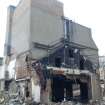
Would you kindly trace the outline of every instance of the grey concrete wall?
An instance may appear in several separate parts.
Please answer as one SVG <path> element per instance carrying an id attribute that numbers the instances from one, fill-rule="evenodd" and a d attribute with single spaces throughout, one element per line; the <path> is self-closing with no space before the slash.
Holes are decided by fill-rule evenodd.
<path id="1" fill-rule="evenodd" d="M 93 40 L 91 32 L 91 29 L 87 27 L 81 25 L 74 22 L 72 24 L 73 33 L 71 34 L 73 34 L 71 40 L 73 42 L 80 44 L 80 45 L 84 45 L 84 46 L 92 48 L 97 50 L 98 49 L 96 45 Z"/>
<path id="2" fill-rule="evenodd" d="M 48 45 L 54 43 L 52 44 L 56 43 L 56 41 L 63 37 L 63 22 L 62 18 L 63 14 L 63 4 L 55 0 L 32 0 L 31 5 L 31 21 L 30 25 L 31 33 L 31 42 L 36 42 L 42 44 Z M 45 50 L 34 48 L 32 51 L 32 53 L 33 57 L 39 59 L 47 55 L 47 51 Z M 31 47 L 32 49 L 33 45 L 33 43 Z"/>
<path id="3" fill-rule="evenodd" d="M 0 91 L 4 91 L 4 79 L 0 79 Z"/>
<path id="4" fill-rule="evenodd" d="M 12 24 L 13 16 L 15 8 L 14 6 L 9 6 L 8 9 L 7 16 L 7 20 L 6 33 L 5 43 L 4 50 L 4 55 L 8 55 L 12 52 L 10 52 L 11 42 L 11 38 L 12 28 Z"/>
<path id="5" fill-rule="evenodd" d="M 18 54 L 19 54 L 27 50 L 29 50 L 30 40 L 30 0 L 22 0 L 19 4 L 15 10 L 13 17 L 12 28 L 12 36 L 11 34 L 12 38 L 11 43 L 12 48 L 10 49 L 12 49 L 12 53 L 17 55 Z"/>
<path id="6" fill-rule="evenodd" d="M 36 48 L 34 51 L 32 42 L 36 42 L 49 45 L 52 42 L 56 42 L 54 41 L 61 39 L 59 38 L 63 37 L 63 22 L 61 18 L 63 15 L 63 4 L 55 0 L 22 0 L 18 5 L 15 10 L 13 16 L 10 16 L 14 19 L 13 20 L 8 22 L 13 25 L 9 26 L 10 29 L 11 27 L 11 53 L 17 55 L 28 50 L 33 49 L 32 51 L 37 59 L 39 56 L 44 57 L 46 52 L 41 50 L 36 51 Z M 7 32 L 9 32 L 8 30 Z"/>
<path id="7" fill-rule="evenodd" d="M 85 56 L 87 58 L 85 59 L 89 59 L 93 64 L 93 68 L 95 69 L 98 69 L 99 63 L 99 59 L 98 50 L 89 49 L 85 49 L 81 51 L 81 54 Z"/>
<path id="8" fill-rule="evenodd" d="M 15 10 L 10 10 L 12 11 L 10 16 L 8 16 L 8 20 L 7 31 L 7 36 L 10 36 L 11 34 L 11 41 L 8 43 L 11 43 L 11 53 L 17 55 L 28 50 L 32 49 L 32 51 L 33 57 L 38 58 L 44 57 L 47 53 L 46 51 L 34 48 L 34 50 L 33 47 L 33 42 L 37 42 L 43 44 L 48 45 L 55 42 L 61 38 L 64 37 L 64 33 L 62 16 L 64 15 L 63 12 L 63 4 L 59 2 L 56 0 L 22 0 L 16 8 Z M 80 25 L 76 23 L 72 22 L 72 26 L 70 23 L 70 30 L 73 31 L 69 33 L 70 35 L 70 40 L 75 43 L 86 46 L 91 48 L 91 52 L 87 49 L 81 52 L 82 53 L 85 55 L 94 55 L 93 58 L 88 58 L 92 60 L 92 62 L 98 62 L 98 52 L 97 47 L 94 42 L 91 35 L 91 30 L 88 28 Z M 8 37 L 7 38 L 8 40 Z"/>
<path id="9" fill-rule="evenodd" d="M 98 53 L 98 49 L 92 37 L 91 29 L 87 27 L 81 25 L 74 22 L 71 22 L 70 27 L 71 28 L 70 31 L 70 41 L 78 44 L 84 46 L 82 47 L 86 47 L 85 48 L 81 50 L 81 54 L 85 56 L 85 57 L 91 61 L 92 61 L 93 64 L 97 64 L 98 66 L 99 62 Z"/>
<path id="10" fill-rule="evenodd" d="M 61 18 L 62 18 L 63 14 L 63 5 L 55 0 L 32 0 L 31 9 L 31 38 L 32 42 L 36 42 L 48 45 L 48 44 L 52 44 L 50 43 L 57 41 L 55 40 L 59 40 L 62 36 L 63 38 L 63 22 Z"/>
<path id="11" fill-rule="evenodd" d="M 32 56 L 32 57 L 36 59 L 40 59 L 46 56 L 48 56 L 48 54 L 47 50 L 40 49 L 36 48 L 34 48 L 31 50 Z"/>

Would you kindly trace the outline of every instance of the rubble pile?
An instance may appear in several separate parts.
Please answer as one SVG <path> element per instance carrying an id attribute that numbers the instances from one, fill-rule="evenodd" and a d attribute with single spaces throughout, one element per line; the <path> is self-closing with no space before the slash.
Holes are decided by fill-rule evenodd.
<path id="1" fill-rule="evenodd" d="M 101 102 L 98 101 L 96 102 L 85 104 L 77 102 L 69 101 L 70 102 L 65 102 L 53 104 L 48 104 L 51 105 L 105 105 L 105 100 L 101 100 Z"/>
<path id="2" fill-rule="evenodd" d="M 52 103 L 52 102 L 48 104 L 38 104 L 41 105 L 105 105 L 105 101 L 101 101 L 101 103 L 97 102 L 85 104 L 84 102 L 84 104 L 79 102 L 70 101 L 66 101 L 66 102 Z"/>
<path id="3" fill-rule="evenodd" d="M 76 103 L 72 101 L 67 101 L 65 102 L 53 103 L 49 105 L 82 105 L 77 103 Z"/>
<path id="4" fill-rule="evenodd" d="M 52 103 L 46 104 L 38 104 L 41 105 L 105 105 L 105 100 L 99 100 L 101 101 L 91 102 L 93 103 L 89 103 L 85 104 L 87 103 L 83 103 L 72 101 L 68 101 L 56 103 L 50 102 Z"/>

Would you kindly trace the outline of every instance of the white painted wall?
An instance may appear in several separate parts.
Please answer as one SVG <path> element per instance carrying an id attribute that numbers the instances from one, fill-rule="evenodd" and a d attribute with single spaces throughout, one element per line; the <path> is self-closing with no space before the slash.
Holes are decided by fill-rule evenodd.
<path id="1" fill-rule="evenodd" d="M 41 96 L 40 97 L 41 93 L 40 95 L 41 87 L 39 85 L 35 85 L 34 82 L 34 80 L 30 81 L 32 82 L 32 97 L 35 102 L 40 102 L 40 98 Z"/>

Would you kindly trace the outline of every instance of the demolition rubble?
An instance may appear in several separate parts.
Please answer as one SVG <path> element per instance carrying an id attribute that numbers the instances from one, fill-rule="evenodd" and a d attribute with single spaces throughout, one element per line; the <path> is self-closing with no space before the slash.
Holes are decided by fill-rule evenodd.
<path id="1" fill-rule="evenodd" d="M 4 64 L 5 76 L 3 80 L 1 80 L 2 85 L 2 90 L 0 93 L 0 103 L 3 105 L 34 105 L 38 104 L 49 105 L 92 105 L 98 105 L 102 97 L 101 92 L 99 76 L 98 70 L 99 66 L 99 62 L 98 49 L 95 43 L 92 38 L 91 29 L 74 22 L 64 16 L 63 8 L 63 4 L 56 0 L 21 0 L 17 7 L 11 6 L 8 8 L 7 31 L 5 45 Z"/>

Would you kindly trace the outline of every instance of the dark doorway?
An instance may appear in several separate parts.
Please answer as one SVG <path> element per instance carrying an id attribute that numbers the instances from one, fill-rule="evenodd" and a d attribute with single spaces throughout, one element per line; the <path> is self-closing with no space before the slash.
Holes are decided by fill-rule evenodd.
<path id="1" fill-rule="evenodd" d="M 69 49 L 69 57 L 72 58 L 74 57 L 74 50 L 73 49 Z"/>
<path id="2" fill-rule="evenodd" d="M 55 59 L 55 66 L 57 67 L 61 67 L 61 59 L 62 58 L 58 57 L 56 58 Z"/>
<path id="3" fill-rule="evenodd" d="M 88 100 L 88 83 L 80 83 L 80 98 L 82 102 L 87 102 Z"/>
<path id="4" fill-rule="evenodd" d="M 66 77 L 62 76 L 55 75 L 57 76 L 53 76 L 52 79 L 51 85 L 52 91 L 52 101 L 55 102 L 62 102 L 65 98 L 67 102 L 68 101 L 72 101 L 70 100 L 78 101 L 83 103 L 87 103 L 89 99 L 88 92 L 88 83 L 81 82 L 76 80 L 74 83 L 74 80 L 68 79 Z"/>
<path id="5" fill-rule="evenodd" d="M 5 81 L 5 91 L 8 91 L 9 89 L 10 82 L 9 81 Z"/>
<path id="6" fill-rule="evenodd" d="M 85 61 L 83 57 L 80 59 L 80 70 L 83 70 L 84 68 L 84 63 Z"/>
<path id="7" fill-rule="evenodd" d="M 66 80 L 65 84 L 66 94 L 66 100 L 69 101 L 73 99 L 73 91 L 72 82 L 70 80 Z"/>
<path id="8" fill-rule="evenodd" d="M 26 96 L 27 97 L 31 96 L 30 95 L 30 93 L 28 87 L 25 88 Z"/>
<path id="9" fill-rule="evenodd" d="M 12 80 L 5 80 L 5 87 L 4 87 L 6 92 L 7 91 L 9 90 L 10 82 L 11 84 Z"/>
<path id="10" fill-rule="evenodd" d="M 55 102 L 62 102 L 64 99 L 64 79 L 61 75 L 61 77 L 53 77 L 52 82 L 52 101 Z"/>

